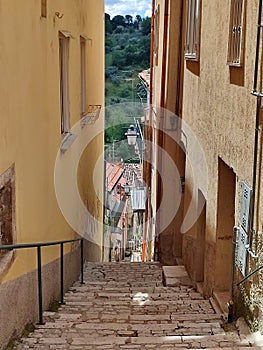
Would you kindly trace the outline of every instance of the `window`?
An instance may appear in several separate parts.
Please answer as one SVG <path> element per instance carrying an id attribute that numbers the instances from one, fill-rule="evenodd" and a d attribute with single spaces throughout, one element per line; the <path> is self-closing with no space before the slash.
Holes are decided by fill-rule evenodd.
<path id="1" fill-rule="evenodd" d="M 157 65 L 158 65 L 158 59 L 159 41 L 159 31 L 160 13 L 160 5 L 156 6 L 154 14 L 154 50 L 154 64 Z"/>
<path id="2" fill-rule="evenodd" d="M 64 33 L 59 33 L 59 51 L 60 73 L 60 93 L 61 115 L 61 133 L 64 134 L 68 133 L 70 129 L 70 122 L 69 99 L 69 81 L 68 83 L 69 77 L 69 35 L 65 35 Z"/>
<path id="3" fill-rule="evenodd" d="M 86 39 L 82 37 L 80 37 L 80 66 L 81 72 L 80 70 L 81 78 L 81 116 L 83 116 L 85 114 L 86 110 Z"/>
<path id="4" fill-rule="evenodd" d="M 187 3 L 187 21 L 186 26 L 185 49 L 185 58 L 187 59 L 198 60 L 199 58 L 199 54 L 200 32 L 200 9 L 201 5 L 200 4 L 201 0 L 188 0 Z"/>
<path id="5" fill-rule="evenodd" d="M 231 0 L 230 18 L 229 29 L 228 55 L 227 62 L 230 66 L 242 66 L 243 56 L 243 34 L 245 5 L 244 0 Z"/>
<path id="6" fill-rule="evenodd" d="M 41 0 L 41 17 L 46 17 L 47 15 L 47 0 Z"/>

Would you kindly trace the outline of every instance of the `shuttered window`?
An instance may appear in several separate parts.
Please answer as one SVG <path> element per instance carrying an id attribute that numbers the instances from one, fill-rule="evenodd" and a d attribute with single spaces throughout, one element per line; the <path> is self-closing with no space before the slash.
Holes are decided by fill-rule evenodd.
<path id="1" fill-rule="evenodd" d="M 242 66 L 243 60 L 243 42 L 244 37 L 243 33 L 244 31 L 244 22 L 245 4 L 245 0 L 231 0 L 230 19 L 229 29 L 229 33 L 228 54 L 227 63 L 232 66 Z"/>
<path id="2" fill-rule="evenodd" d="M 201 0 L 188 0 L 187 3 L 187 10 L 186 15 L 187 13 L 186 24 L 185 49 L 185 57 L 186 59 L 197 60 L 199 59 L 199 54 L 200 32 L 200 26 Z"/>

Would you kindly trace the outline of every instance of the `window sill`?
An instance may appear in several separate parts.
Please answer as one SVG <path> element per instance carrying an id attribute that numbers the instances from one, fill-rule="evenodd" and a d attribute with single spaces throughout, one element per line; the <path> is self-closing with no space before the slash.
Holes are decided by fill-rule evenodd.
<path id="1" fill-rule="evenodd" d="M 191 61 L 198 62 L 199 61 L 199 57 L 194 54 L 193 55 L 189 54 L 185 54 L 185 60 L 187 61 Z"/>
<path id="2" fill-rule="evenodd" d="M 68 133 L 64 133 L 62 136 L 62 140 L 60 150 L 62 154 L 66 152 L 70 147 L 73 143 L 77 137 L 78 136 L 69 132 Z"/>
<path id="3" fill-rule="evenodd" d="M 86 125 L 90 124 L 94 124 L 99 117 L 101 109 L 101 105 L 89 105 L 87 112 L 82 113 L 81 118 L 81 126 L 83 129 Z"/>
<path id="4" fill-rule="evenodd" d="M 242 68 L 242 64 L 240 63 L 231 62 L 227 62 L 227 64 L 231 69 L 231 67 L 238 68 Z"/>
<path id="5" fill-rule="evenodd" d="M 83 129 L 86 125 L 90 124 L 93 124 L 94 122 L 94 117 L 86 115 L 82 115 L 84 116 L 81 116 L 81 126 Z"/>

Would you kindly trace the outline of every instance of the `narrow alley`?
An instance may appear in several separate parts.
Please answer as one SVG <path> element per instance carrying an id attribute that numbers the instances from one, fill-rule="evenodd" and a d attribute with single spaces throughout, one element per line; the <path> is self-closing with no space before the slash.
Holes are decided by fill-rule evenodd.
<path id="1" fill-rule="evenodd" d="M 239 336 L 237 331 L 224 332 L 221 314 L 214 310 L 209 300 L 205 300 L 193 287 L 188 276 L 179 275 L 173 287 L 163 286 L 163 269 L 159 263 L 137 263 L 124 262 L 120 263 L 86 263 L 85 268 L 85 284 L 75 283 L 65 295 L 65 305 L 61 306 L 57 312 L 44 312 L 45 325 L 36 325 L 36 330 L 16 345 L 16 350 L 31 349 L 56 349 L 87 350 L 98 349 L 102 350 L 111 349 L 168 349 L 172 348 L 185 349 L 240 349 L 244 350 L 250 348 L 256 349 L 245 336 Z M 183 267 L 178 268 L 185 272 Z"/>

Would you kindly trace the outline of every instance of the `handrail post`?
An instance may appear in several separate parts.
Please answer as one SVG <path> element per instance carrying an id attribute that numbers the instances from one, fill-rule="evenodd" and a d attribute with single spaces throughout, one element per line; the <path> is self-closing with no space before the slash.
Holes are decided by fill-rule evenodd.
<path id="1" fill-rule="evenodd" d="M 81 257 L 81 284 L 84 284 L 84 241 L 85 240 L 81 239 L 81 255 L 80 253 Z"/>
<path id="2" fill-rule="evenodd" d="M 60 303 L 63 304 L 64 304 L 64 243 L 60 243 Z"/>
<path id="3" fill-rule="evenodd" d="M 39 311 L 39 324 L 41 325 L 45 324 L 43 322 L 43 313 L 42 296 L 42 270 L 41 253 L 41 246 L 37 246 L 37 255 L 38 273 L 38 293 Z"/>

